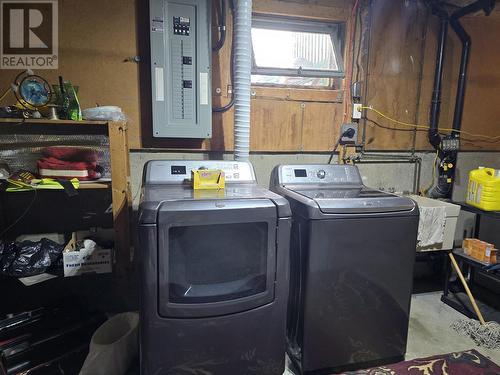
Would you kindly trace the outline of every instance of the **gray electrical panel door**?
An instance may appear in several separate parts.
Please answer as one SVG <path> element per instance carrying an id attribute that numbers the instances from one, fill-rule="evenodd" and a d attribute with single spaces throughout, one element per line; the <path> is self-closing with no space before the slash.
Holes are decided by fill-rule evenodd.
<path id="1" fill-rule="evenodd" d="M 211 75 L 210 0 L 150 0 L 150 25 L 153 123 L 153 136 L 169 138 L 211 138 L 212 111 L 211 102 Z"/>

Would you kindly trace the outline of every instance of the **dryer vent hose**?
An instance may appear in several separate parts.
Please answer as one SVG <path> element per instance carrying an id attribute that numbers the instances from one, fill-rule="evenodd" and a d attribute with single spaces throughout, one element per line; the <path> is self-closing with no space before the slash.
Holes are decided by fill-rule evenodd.
<path id="1" fill-rule="evenodd" d="M 234 93 L 235 97 L 234 112 L 234 146 L 235 160 L 240 161 L 248 161 L 249 157 L 250 144 L 251 82 L 251 71 L 252 61 L 251 38 L 252 4 L 252 0 L 236 0 L 234 26 L 235 59 L 234 74 Z"/>

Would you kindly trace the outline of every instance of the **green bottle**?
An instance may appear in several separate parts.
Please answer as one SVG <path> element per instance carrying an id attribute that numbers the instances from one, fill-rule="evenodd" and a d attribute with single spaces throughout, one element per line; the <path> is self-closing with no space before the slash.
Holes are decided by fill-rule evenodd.
<path id="1" fill-rule="evenodd" d="M 65 82 L 65 86 L 67 93 L 69 97 L 69 101 L 68 114 L 70 119 L 74 121 L 82 121 L 82 114 L 81 109 L 77 95 L 74 86 L 70 83 L 72 82 Z"/>

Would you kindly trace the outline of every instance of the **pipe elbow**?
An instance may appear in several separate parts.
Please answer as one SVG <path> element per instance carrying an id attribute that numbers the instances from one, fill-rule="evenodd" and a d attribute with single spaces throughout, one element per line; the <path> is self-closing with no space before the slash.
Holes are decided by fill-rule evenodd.
<path id="1" fill-rule="evenodd" d="M 496 0 L 489 0 L 484 9 L 485 15 L 489 16 L 494 9 L 496 4 Z"/>
<path id="2" fill-rule="evenodd" d="M 439 134 L 437 129 L 430 129 L 428 133 L 428 138 L 429 142 L 436 150 L 438 149 L 441 142 L 441 137 Z"/>

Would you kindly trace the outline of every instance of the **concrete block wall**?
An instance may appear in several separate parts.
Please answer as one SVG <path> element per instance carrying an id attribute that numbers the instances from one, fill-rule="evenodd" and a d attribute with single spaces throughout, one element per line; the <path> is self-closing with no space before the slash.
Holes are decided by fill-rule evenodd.
<path id="1" fill-rule="evenodd" d="M 367 186 L 400 192 L 412 192 L 414 168 L 412 164 L 402 163 L 400 164 L 360 164 L 359 169 Z M 166 159 L 181 160 L 193 160 L 224 159 L 231 160 L 234 155 L 230 154 L 191 152 L 182 153 L 178 152 L 131 152 L 130 158 L 131 172 L 131 182 L 134 207 L 137 207 L 140 197 L 140 190 L 142 178 L 142 171 L 145 163 L 150 160 Z M 250 155 L 250 160 L 254 166 L 259 184 L 264 187 L 268 187 L 271 170 L 278 164 L 284 164 L 327 163 L 329 154 L 287 154 L 259 153 Z M 469 171 L 480 166 L 486 166 L 500 169 L 500 152 L 463 152 L 459 154 L 457 172 L 457 179 L 454 192 L 454 201 L 464 201 L 466 192 Z M 421 187 L 428 187 L 432 178 L 432 169 L 435 153 L 417 153 L 422 159 L 422 165 L 420 183 Z"/>

